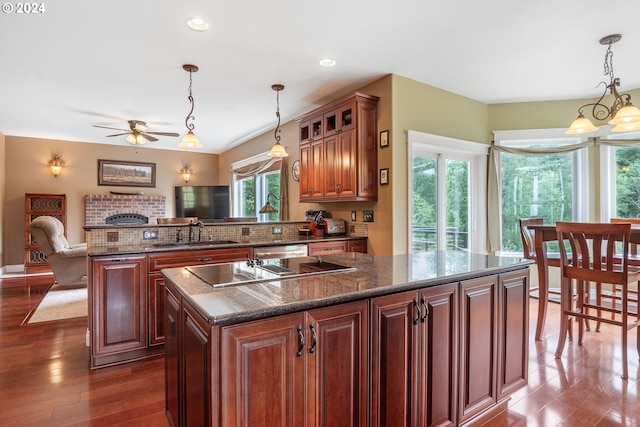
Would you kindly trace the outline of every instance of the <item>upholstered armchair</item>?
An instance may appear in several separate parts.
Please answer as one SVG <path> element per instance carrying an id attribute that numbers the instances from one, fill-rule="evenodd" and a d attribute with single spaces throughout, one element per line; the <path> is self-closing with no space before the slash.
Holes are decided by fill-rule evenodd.
<path id="1" fill-rule="evenodd" d="M 87 248 L 85 243 L 70 245 L 64 235 L 64 226 L 57 218 L 49 216 L 41 216 L 34 219 L 31 223 L 31 233 L 47 258 L 47 260 L 54 274 L 56 282 L 60 285 L 65 286 L 78 286 L 87 284 Z"/>

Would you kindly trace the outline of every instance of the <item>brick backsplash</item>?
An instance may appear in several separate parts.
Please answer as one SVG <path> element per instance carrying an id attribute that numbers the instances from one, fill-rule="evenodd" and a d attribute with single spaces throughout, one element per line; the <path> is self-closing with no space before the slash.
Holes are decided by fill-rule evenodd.
<path id="1" fill-rule="evenodd" d="M 123 195 L 107 194 L 103 195 L 85 195 L 85 225 L 105 225 L 105 218 L 117 214 L 124 214 L 133 213 L 146 216 L 149 220 L 149 224 L 157 224 L 157 217 L 165 217 L 166 209 L 166 197 L 161 195 L 154 196 L 140 195 Z"/>

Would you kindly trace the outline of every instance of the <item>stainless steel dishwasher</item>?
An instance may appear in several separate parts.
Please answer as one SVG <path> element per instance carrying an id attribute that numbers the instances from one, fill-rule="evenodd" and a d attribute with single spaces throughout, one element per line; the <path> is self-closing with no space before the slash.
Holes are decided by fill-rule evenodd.
<path id="1" fill-rule="evenodd" d="M 308 254 L 308 249 L 307 244 L 291 244 L 289 245 L 282 245 L 266 246 L 254 247 L 254 259 L 278 259 L 302 257 L 306 257 Z"/>

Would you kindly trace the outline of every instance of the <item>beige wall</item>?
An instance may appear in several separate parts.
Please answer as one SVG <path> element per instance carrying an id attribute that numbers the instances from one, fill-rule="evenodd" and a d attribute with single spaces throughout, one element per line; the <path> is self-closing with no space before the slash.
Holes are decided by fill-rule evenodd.
<path id="1" fill-rule="evenodd" d="M 64 193 L 67 197 L 67 237 L 71 244 L 84 241 L 84 196 L 88 194 L 106 194 L 110 191 L 131 192 L 143 192 L 150 195 L 165 195 L 167 199 L 167 215 L 172 216 L 175 212 L 173 186 L 185 185 L 178 172 L 186 162 L 190 164 L 193 172 L 190 185 L 218 185 L 218 155 L 168 150 L 161 150 L 148 147 L 131 147 L 30 138 L 6 136 L 4 144 L 4 158 L 5 172 L 2 177 L 6 188 L 4 196 L 4 219 L 3 224 L 5 228 L 3 265 L 23 265 L 24 235 L 24 193 Z M 98 159 L 148 162 L 156 164 L 156 188 L 97 186 L 97 163 Z M 59 155 L 65 163 L 61 173 L 57 178 L 53 176 L 47 164 L 53 154 Z M 0 150 L 2 145 L 0 138 Z"/>
<path id="2" fill-rule="evenodd" d="M 389 205 L 393 207 L 392 236 L 394 254 L 404 253 L 408 252 L 408 228 L 409 228 L 407 167 L 408 163 L 408 146 L 407 131 L 411 130 L 470 141 L 486 143 L 490 141 L 488 122 L 488 109 L 486 104 L 399 76 L 393 75 L 392 133 L 392 151 L 393 161 L 390 172 L 393 195 Z"/>

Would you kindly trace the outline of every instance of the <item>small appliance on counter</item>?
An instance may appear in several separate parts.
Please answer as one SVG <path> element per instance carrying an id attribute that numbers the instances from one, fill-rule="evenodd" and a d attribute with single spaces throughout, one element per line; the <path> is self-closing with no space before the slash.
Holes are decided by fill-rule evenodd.
<path id="1" fill-rule="evenodd" d="M 315 219 L 318 214 L 321 213 L 322 218 L 330 218 L 332 217 L 331 213 L 325 210 L 319 210 L 321 211 L 315 210 L 306 210 L 305 213 L 305 220 L 306 220 L 310 221 Z"/>
<path id="2" fill-rule="evenodd" d="M 346 235 L 346 225 L 344 220 L 342 219 L 325 218 L 324 227 L 324 231 L 325 235 Z"/>

